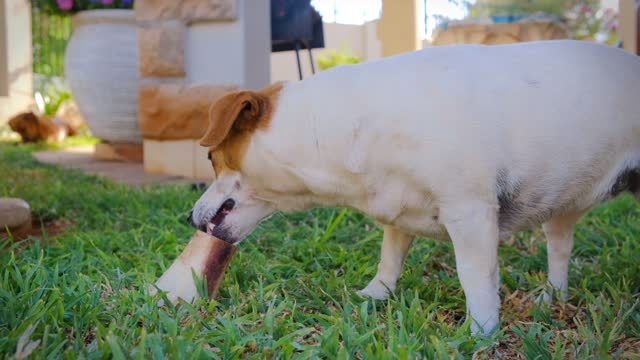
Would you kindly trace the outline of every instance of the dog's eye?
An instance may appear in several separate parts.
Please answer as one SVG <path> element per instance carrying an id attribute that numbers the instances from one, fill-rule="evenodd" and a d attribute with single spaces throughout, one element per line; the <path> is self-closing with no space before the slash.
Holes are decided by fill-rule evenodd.
<path id="1" fill-rule="evenodd" d="M 212 158 L 211 152 L 208 152 L 207 156 L 208 160 L 211 160 Z"/>

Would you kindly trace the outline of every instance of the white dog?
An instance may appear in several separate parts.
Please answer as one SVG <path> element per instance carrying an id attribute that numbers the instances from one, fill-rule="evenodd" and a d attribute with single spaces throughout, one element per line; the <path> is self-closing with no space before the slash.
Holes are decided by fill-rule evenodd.
<path id="1" fill-rule="evenodd" d="M 474 333 L 490 333 L 499 323 L 497 248 L 499 239 L 512 233 L 542 224 L 548 241 L 549 283 L 564 293 L 567 288 L 567 268 L 572 245 L 572 226 L 594 205 L 628 191 L 640 197 L 640 59 L 619 49 L 577 41 L 552 41 L 500 46 L 469 45 L 433 48 L 358 65 L 340 66 L 299 82 L 271 86 L 259 91 L 242 91 L 226 95 L 211 108 L 209 128 L 200 143 L 209 148 L 217 179 L 194 206 L 191 221 L 197 227 L 234 243 L 244 238 L 261 221 L 277 211 L 299 211 L 322 205 L 354 208 L 385 225 L 381 257 L 376 277 L 359 293 L 379 300 L 395 289 L 405 257 L 415 235 L 453 241 L 457 270 L 465 295 Z"/>

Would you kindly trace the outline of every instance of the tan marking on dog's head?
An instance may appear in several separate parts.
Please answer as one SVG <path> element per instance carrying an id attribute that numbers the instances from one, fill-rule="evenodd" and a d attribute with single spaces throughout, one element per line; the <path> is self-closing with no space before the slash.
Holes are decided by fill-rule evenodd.
<path id="1" fill-rule="evenodd" d="M 228 94 L 224 96 L 212 105 L 209 114 L 209 124 L 204 136 L 200 140 L 201 146 L 209 147 L 214 169 L 217 175 L 225 168 L 240 170 L 240 164 L 246 153 L 251 136 L 258 129 L 263 130 L 267 129 L 276 106 L 277 98 L 282 87 L 281 82 L 269 86 L 259 91 L 241 91 Z"/>

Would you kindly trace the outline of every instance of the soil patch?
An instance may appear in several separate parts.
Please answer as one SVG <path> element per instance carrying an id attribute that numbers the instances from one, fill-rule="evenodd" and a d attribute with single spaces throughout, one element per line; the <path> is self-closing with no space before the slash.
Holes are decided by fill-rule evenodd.
<path id="1" fill-rule="evenodd" d="M 50 239 L 63 233 L 72 225 L 71 221 L 64 219 L 55 219 L 51 218 L 34 216 L 32 220 L 31 228 L 18 229 L 11 233 L 12 240 L 7 243 L 4 242 L 10 238 L 6 231 L 0 229 L 0 242 L 5 243 L 0 250 L 1 251 L 5 251 L 14 245 L 14 243 L 22 241 L 22 242 L 16 246 L 14 246 L 15 251 L 23 249 L 35 241 L 39 241 L 43 246 L 45 243 L 45 238 L 50 240 Z M 30 239 L 33 241 L 23 241 L 21 240 Z"/>

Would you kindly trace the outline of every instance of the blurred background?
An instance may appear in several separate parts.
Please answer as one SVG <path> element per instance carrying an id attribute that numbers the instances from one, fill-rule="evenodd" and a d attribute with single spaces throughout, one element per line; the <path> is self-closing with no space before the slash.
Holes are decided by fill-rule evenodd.
<path id="1" fill-rule="evenodd" d="M 6 29 L 0 35 L 0 136 L 18 141 L 58 142 L 70 136 L 84 136 L 87 142 L 86 154 L 97 161 L 139 162 L 145 172 L 194 178 L 210 178 L 209 167 L 196 143 L 206 125 L 206 111 L 211 103 L 226 93 L 241 88 L 259 88 L 278 81 L 295 81 L 335 66 L 362 62 L 429 47 L 466 43 L 489 45 L 555 39 L 576 39 L 601 43 L 638 53 L 638 0 L 200 0 L 4 0 L 0 9 L 0 27 Z M 187 163 L 174 154 L 191 154 Z"/>

